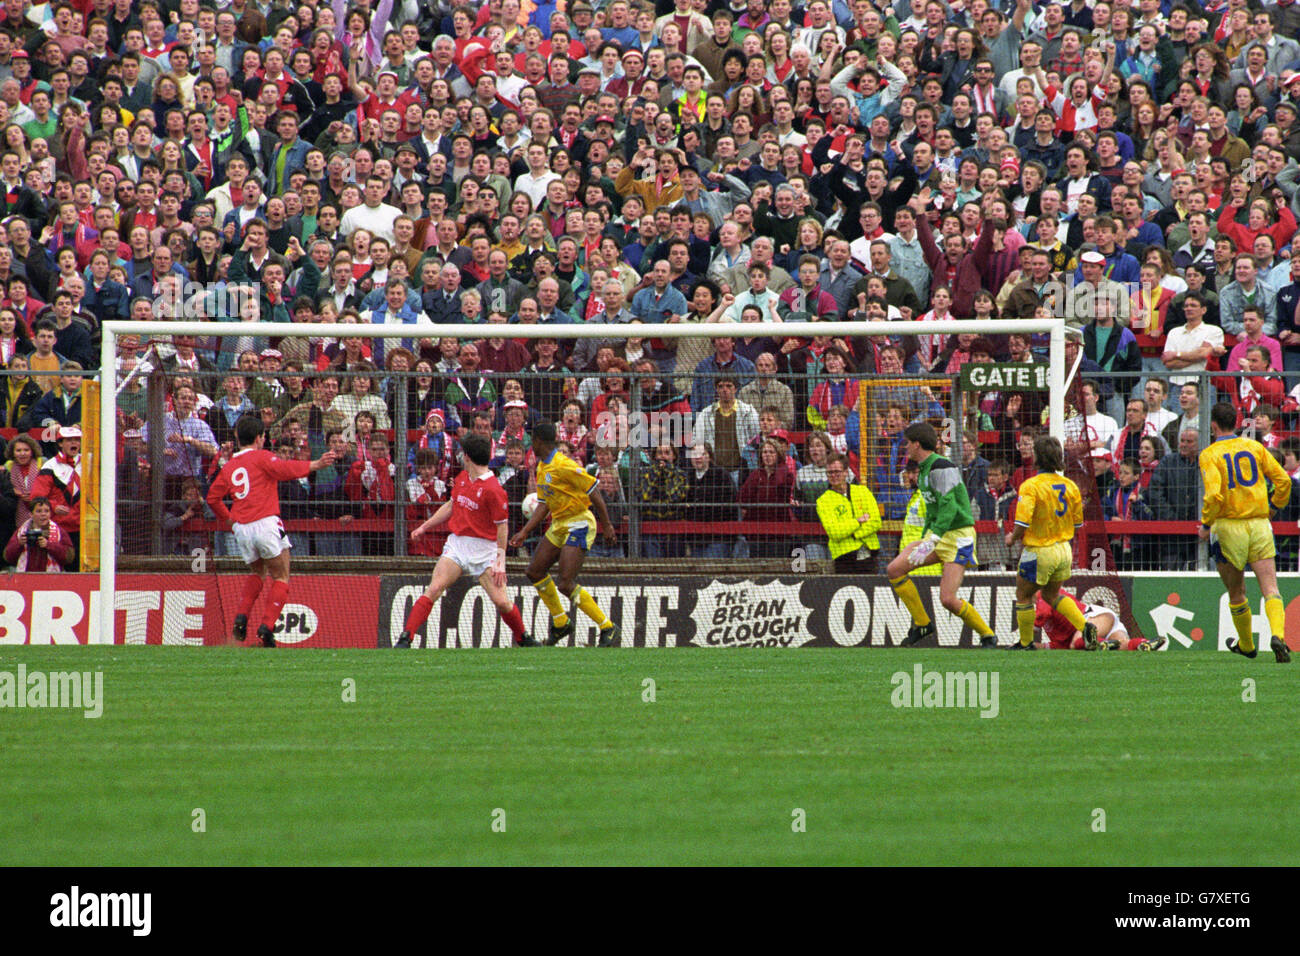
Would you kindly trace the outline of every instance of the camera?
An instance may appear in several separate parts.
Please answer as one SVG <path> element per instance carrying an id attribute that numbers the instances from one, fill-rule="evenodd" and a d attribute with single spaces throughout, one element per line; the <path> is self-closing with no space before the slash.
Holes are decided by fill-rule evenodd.
<path id="1" fill-rule="evenodd" d="M 27 546 L 34 547 L 38 545 L 40 539 L 46 535 L 45 531 L 33 528 L 29 528 L 25 533 L 25 542 Z"/>

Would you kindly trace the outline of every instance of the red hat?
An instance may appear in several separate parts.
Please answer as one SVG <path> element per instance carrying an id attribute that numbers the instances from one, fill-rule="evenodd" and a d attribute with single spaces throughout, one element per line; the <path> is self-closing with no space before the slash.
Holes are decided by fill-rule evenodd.
<path id="1" fill-rule="evenodd" d="M 426 417 L 426 424 L 430 421 L 436 418 L 445 424 L 445 413 L 440 409 L 435 408 L 430 411 Z"/>
<path id="2" fill-rule="evenodd" d="M 30 58 L 29 55 L 25 49 L 16 49 L 11 52 L 11 59 L 16 58 L 22 58 L 26 59 Z"/>
<path id="3" fill-rule="evenodd" d="M 789 442 L 790 438 L 788 432 L 784 429 L 779 428 L 773 431 L 769 437 L 775 438 Z"/>

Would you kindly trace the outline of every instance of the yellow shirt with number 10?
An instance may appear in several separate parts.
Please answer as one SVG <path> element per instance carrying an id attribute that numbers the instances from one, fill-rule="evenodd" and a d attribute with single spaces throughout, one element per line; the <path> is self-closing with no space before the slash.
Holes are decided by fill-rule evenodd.
<path id="1" fill-rule="evenodd" d="M 1204 486 L 1203 523 L 1210 526 L 1218 519 L 1268 518 L 1270 513 L 1268 488 L 1262 479 L 1266 478 L 1273 483 L 1272 502 L 1275 507 L 1284 507 L 1290 499 L 1291 479 L 1266 448 L 1257 441 L 1236 436 L 1225 436 L 1214 441 L 1200 453 L 1199 460 Z"/>
<path id="2" fill-rule="evenodd" d="M 1027 547 L 1040 547 L 1072 540 L 1082 523 L 1082 500 L 1078 487 L 1072 480 L 1056 473 L 1047 472 L 1036 475 L 1021 484 L 1014 519 L 1016 525 L 1025 528 L 1024 542 Z"/>

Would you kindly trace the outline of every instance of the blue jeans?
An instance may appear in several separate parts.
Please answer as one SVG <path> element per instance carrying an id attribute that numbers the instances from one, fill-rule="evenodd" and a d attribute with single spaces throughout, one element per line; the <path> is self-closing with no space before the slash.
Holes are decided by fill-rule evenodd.
<path id="1" fill-rule="evenodd" d="M 732 543 L 725 541 L 714 541 L 706 543 L 693 545 L 691 557 L 713 559 L 726 559 L 732 557 Z"/>
<path id="2" fill-rule="evenodd" d="M 642 555 L 646 558 L 675 558 L 684 556 L 685 549 L 683 541 L 675 536 L 665 535 L 648 535 L 643 537 L 641 544 Z"/>
<path id="3" fill-rule="evenodd" d="M 355 535 L 328 533 L 320 533 L 313 536 L 314 540 L 315 554 L 319 556 L 347 556 L 360 555 L 361 551 L 359 537 Z"/>

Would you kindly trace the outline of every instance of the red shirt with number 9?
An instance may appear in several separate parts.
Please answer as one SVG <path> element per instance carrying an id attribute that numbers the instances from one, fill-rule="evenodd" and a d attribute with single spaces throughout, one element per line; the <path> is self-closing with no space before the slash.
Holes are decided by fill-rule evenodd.
<path id="1" fill-rule="evenodd" d="M 237 452 L 223 468 L 208 493 L 207 502 L 219 520 L 247 524 L 266 517 L 279 516 L 278 482 L 306 477 L 310 472 L 310 462 L 298 460 L 282 460 L 266 450 L 248 448 Z M 223 500 L 228 497 L 233 499 L 233 506 L 228 510 Z"/>

